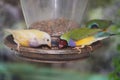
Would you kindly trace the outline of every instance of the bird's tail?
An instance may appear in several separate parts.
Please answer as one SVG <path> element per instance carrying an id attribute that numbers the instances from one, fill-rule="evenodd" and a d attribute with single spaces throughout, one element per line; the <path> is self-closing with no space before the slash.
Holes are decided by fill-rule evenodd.
<path id="1" fill-rule="evenodd" d="M 5 32 L 8 32 L 12 34 L 13 32 L 13 30 L 9 29 L 4 29 Z"/>
<path id="2" fill-rule="evenodd" d="M 115 33 L 114 35 L 114 33 L 109 35 L 112 36 L 120 35 L 120 31 L 119 33 Z"/>

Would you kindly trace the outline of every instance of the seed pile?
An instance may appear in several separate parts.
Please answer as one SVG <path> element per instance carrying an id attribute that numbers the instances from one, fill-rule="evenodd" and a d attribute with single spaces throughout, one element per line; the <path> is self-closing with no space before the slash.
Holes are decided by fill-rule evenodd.
<path id="1" fill-rule="evenodd" d="M 33 23 L 30 27 L 30 29 L 38 29 L 42 31 L 44 31 L 48 33 L 52 36 L 59 36 L 65 32 L 77 27 L 79 27 L 79 24 L 78 24 L 74 21 L 63 18 L 59 18 L 59 19 L 48 20 L 44 21 L 40 21 Z"/>

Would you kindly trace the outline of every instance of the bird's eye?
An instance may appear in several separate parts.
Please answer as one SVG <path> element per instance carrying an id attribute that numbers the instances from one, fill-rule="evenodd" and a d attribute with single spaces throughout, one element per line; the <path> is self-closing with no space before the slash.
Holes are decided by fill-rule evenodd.
<path id="1" fill-rule="evenodd" d="M 49 39 L 46 40 L 49 42 Z"/>
<path id="2" fill-rule="evenodd" d="M 89 28 L 94 29 L 98 29 L 99 27 L 99 25 L 95 23 L 89 26 L 91 27 Z"/>

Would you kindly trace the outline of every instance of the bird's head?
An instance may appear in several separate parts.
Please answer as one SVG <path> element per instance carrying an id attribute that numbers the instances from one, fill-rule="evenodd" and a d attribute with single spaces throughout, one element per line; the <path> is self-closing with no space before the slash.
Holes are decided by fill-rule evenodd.
<path id="1" fill-rule="evenodd" d="M 92 29 L 100 29 L 105 30 L 110 27 L 113 23 L 111 20 L 107 20 L 97 19 L 93 19 L 95 20 L 91 20 L 86 23 L 85 26 Z"/>
<path id="2" fill-rule="evenodd" d="M 59 45 L 58 46 L 60 49 L 65 48 L 69 45 L 68 44 L 66 40 L 60 39 L 59 41 Z"/>
<path id="3" fill-rule="evenodd" d="M 52 45 L 51 44 L 51 37 L 48 33 L 44 33 L 42 38 L 42 40 L 40 36 L 39 39 L 39 45 L 46 45 L 50 47 L 50 49 Z"/>
<path id="4" fill-rule="evenodd" d="M 30 38 L 30 44 L 29 45 L 33 47 L 38 47 L 42 45 L 46 45 L 50 47 L 51 47 L 51 38 L 49 34 L 45 33 L 44 35 L 43 33 L 43 37 L 39 36 L 36 37 L 35 35 L 31 40 Z"/>

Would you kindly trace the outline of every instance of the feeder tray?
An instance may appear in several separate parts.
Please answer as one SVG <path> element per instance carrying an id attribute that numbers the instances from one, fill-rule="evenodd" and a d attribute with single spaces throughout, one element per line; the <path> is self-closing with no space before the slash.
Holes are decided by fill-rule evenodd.
<path id="1" fill-rule="evenodd" d="M 91 52 L 102 46 L 100 43 L 101 42 L 97 42 L 91 45 L 93 48 L 93 50 L 91 50 L 91 49 L 87 47 L 83 48 L 81 53 L 78 52 L 78 51 L 71 48 L 60 49 L 56 49 L 55 46 L 52 46 L 52 49 L 46 48 L 48 49 L 38 48 L 32 48 L 24 47 L 20 47 L 20 49 L 21 50 L 17 51 L 17 45 L 14 43 L 12 35 L 10 35 L 6 37 L 4 41 L 5 45 L 7 46 L 12 50 L 18 52 L 14 54 L 18 55 L 16 56 L 19 57 L 21 59 L 29 61 L 40 62 L 52 63 L 56 63 L 72 61 L 78 60 L 85 59 L 89 57 Z M 52 38 L 53 40 L 53 37 Z"/>

